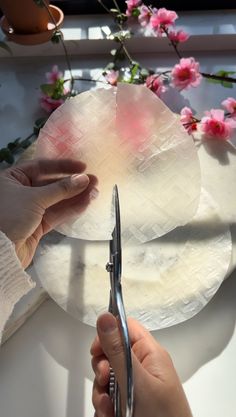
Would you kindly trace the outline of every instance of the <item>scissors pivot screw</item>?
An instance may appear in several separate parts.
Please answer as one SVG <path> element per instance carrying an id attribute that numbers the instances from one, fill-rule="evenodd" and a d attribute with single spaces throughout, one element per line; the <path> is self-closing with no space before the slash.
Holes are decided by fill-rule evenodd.
<path id="1" fill-rule="evenodd" d="M 114 267 L 113 263 L 109 262 L 106 264 L 106 268 L 107 272 L 112 272 L 113 270 L 113 265 Z"/>

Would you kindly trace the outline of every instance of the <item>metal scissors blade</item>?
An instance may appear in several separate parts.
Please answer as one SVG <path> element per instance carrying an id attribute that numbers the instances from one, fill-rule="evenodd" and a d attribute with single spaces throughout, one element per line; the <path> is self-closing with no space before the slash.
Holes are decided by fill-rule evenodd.
<path id="1" fill-rule="evenodd" d="M 110 273 L 110 283 L 111 287 L 110 291 L 109 310 L 119 321 L 121 334 L 125 353 L 126 384 L 126 406 L 125 417 L 132 417 L 133 411 L 133 379 L 132 368 L 131 347 L 129 338 L 128 329 L 122 294 L 121 278 L 122 266 L 121 230 L 118 188 L 116 184 L 113 189 L 113 201 L 112 201 L 115 217 L 115 225 L 110 242 L 110 254 L 109 261 L 106 266 L 107 271 Z M 111 368 L 110 377 L 110 395 L 112 398 L 114 406 L 114 417 L 121 417 L 121 402 L 119 388 L 113 371 Z"/>

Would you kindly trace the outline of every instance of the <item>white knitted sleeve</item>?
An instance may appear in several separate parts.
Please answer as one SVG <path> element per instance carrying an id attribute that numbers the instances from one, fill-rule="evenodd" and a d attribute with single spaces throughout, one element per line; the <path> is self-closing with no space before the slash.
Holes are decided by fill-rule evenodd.
<path id="1" fill-rule="evenodd" d="M 5 234 L 0 231 L 0 340 L 1 342 L 2 333 L 5 325 L 13 310 L 14 306 L 19 300 L 22 296 L 28 293 L 35 285 L 28 274 L 24 271 L 18 258 L 15 251 L 14 244 L 9 240 Z"/>

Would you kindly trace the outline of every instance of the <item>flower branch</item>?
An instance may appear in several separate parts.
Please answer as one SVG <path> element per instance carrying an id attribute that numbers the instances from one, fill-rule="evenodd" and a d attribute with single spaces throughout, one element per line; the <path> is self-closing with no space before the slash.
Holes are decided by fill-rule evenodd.
<path id="1" fill-rule="evenodd" d="M 165 93 L 169 85 L 180 90 L 196 87 L 201 83 L 202 78 L 206 78 L 209 82 L 219 84 L 230 89 L 236 81 L 235 71 L 220 70 L 216 74 L 201 72 L 199 63 L 192 57 L 183 57 L 179 50 L 179 44 L 187 41 L 190 35 L 183 30 L 176 28 L 175 23 L 178 17 L 176 12 L 162 8 L 158 9 L 146 5 L 140 0 L 126 0 L 127 9 L 125 14 L 121 11 L 117 1 L 113 0 L 114 8 L 109 9 L 101 0 L 97 0 L 103 8 L 115 21 L 118 31 L 108 37 L 117 43 L 117 48 L 111 50 L 111 59 L 103 71 L 103 80 L 73 76 L 70 58 L 61 32 L 45 0 L 34 0 L 38 6 L 46 8 L 50 18 L 56 27 L 52 40 L 55 43 L 61 42 L 70 76 L 68 79 L 64 79 L 56 64 L 46 75 L 47 82 L 40 86 L 41 90 L 40 103 L 44 110 L 49 114 L 62 104 L 67 98 L 75 95 L 74 84 L 77 81 L 108 83 L 114 86 L 119 82 L 144 85 L 160 97 Z M 132 57 L 128 49 L 126 40 L 132 37 L 132 33 L 129 27 L 129 19 L 136 19 L 142 28 L 149 27 L 157 38 L 166 36 L 179 61 L 172 68 L 162 71 L 145 68 Z M 193 111 L 187 107 L 183 108 L 180 115 L 180 119 L 184 127 L 190 134 L 199 129 L 207 137 L 228 140 L 236 129 L 236 98 L 229 97 L 221 103 L 223 108 L 206 111 L 204 116 L 200 118 L 193 115 Z M 22 140 L 18 138 L 0 150 L 0 162 L 5 161 L 11 164 L 14 160 L 14 154 L 27 147 L 37 136 L 48 116 L 35 122 L 34 131 L 26 138 Z M 65 86 L 69 82 L 69 89 Z"/>

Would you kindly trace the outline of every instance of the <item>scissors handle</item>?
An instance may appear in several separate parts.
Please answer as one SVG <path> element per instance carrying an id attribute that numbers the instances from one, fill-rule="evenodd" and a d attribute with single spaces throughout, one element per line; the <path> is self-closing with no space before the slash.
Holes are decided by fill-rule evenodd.
<path id="1" fill-rule="evenodd" d="M 121 408 L 121 401 L 119 387 L 115 377 L 115 374 L 112 368 L 110 366 L 110 371 L 109 390 L 109 395 L 112 400 L 114 409 L 114 417 L 122 417 Z"/>
<path id="2" fill-rule="evenodd" d="M 126 408 L 124 417 L 132 417 L 133 413 L 133 388 L 132 365 L 131 350 L 128 332 L 128 328 L 126 318 L 123 302 L 122 295 L 121 286 L 120 283 L 114 292 L 110 291 L 109 310 L 118 320 L 119 322 L 123 346 L 124 348 L 125 363 L 126 373 Z M 122 417 L 121 404 L 121 399 L 119 387 L 113 370 L 110 366 L 109 394 L 113 402 L 114 408 L 114 417 Z"/>

